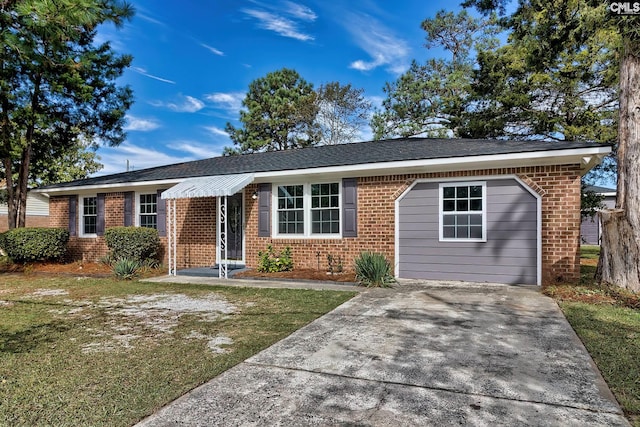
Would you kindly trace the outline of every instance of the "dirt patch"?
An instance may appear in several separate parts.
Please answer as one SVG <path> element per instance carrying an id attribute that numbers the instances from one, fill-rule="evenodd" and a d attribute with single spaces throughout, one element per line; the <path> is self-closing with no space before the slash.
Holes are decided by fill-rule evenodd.
<path id="1" fill-rule="evenodd" d="M 173 335 L 183 315 L 196 315 L 200 321 L 213 322 L 224 316 L 237 312 L 237 308 L 223 298 L 217 295 L 213 295 L 197 298 L 182 294 L 153 294 L 151 295 L 133 295 L 126 298 L 103 298 L 98 301 L 97 306 L 101 307 L 108 317 L 104 327 L 100 330 L 91 329 L 87 330 L 96 338 L 91 342 L 86 344 L 81 348 L 84 353 L 106 352 L 130 349 L 142 340 L 160 336 Z M 188 336 L 189 339 L 204 339 L 209 350 L 215 353 L 221 353 L 225 351 L 222 346 L 234 344 L 230 338 L 222 336 L 201 336 Z"/>
<path id="2" fill-rule="evenodd" d="M 297 280 L 323 281 L 344 282 L 356 282 L 355 273 L 351 272 L 335 273 L 332 275 L 324 271 L 309 269 L 296 269 L 292 271 L 268 273 L 264 273 L 253 270 L 248 270 L 234 274 L 234 278 L 243 278 L 247 279 L 256 278 L 280 279 Z"/>

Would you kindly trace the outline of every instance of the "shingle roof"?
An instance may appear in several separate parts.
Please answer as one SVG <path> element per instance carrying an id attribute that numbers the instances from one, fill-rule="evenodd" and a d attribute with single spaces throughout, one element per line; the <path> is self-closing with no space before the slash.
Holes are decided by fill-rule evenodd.
<path id="1" fill-rule="evenodd" d="M 231 156 L 224 156 L 91 178 L 47 186 L 40 189 L 73 187 L 88 185 L 96 186 L 123 183 L 134 183 L 216 175 L 293 170 L 387 162 L 491 155 L 586 148 L 603 146 L 597 143 L 571 142 L 517 141 L 462 139 L 403 138 L 315 147 L 284 151 L 277 151 Z"/>
<path id="2" fill-rule="evenodd" d="M 597 193 L 614 193 L 616 192 L 616 188 L 612 188 L 599 186 L 586 186 L 584 191 L 591 191 Z"/>

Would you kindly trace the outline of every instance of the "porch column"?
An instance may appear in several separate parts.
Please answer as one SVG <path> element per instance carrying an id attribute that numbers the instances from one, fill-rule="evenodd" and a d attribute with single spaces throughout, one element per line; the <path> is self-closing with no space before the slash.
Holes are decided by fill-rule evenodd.
<path id="1" fill-rule="evenodd" d="M 228 278 L 228 274 L 227 235 L 227 195 L 219 198 L 219 226 L 217 230 L 220 244 L 220 256 L 218 264 L 219 274 L 219 278 Z"/>

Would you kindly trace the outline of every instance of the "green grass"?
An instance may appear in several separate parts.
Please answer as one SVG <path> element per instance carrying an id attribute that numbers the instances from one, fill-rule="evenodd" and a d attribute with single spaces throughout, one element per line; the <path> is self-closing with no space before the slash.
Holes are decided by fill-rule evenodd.
<path id="1" fill-rule="evenodd" d="M 597 260 L 599 256 L 600 248 L 600 246 L 594 245 L 582 245 L 580 249 L 581 257 L 581 258 L 586 259 L 593 259 Z"/>
<path id="2" fill-rule="evenodd" d="M 640 426 L 640 310 L 613 306 L 609 304 L 591 304 L 579 302 L 561 302 L 560 305 L 566 317 L 583 342 L 624 411 L 632 423 L 636 426 Z"/>
<path id="3" fill-rule="evenodd" d="M 596 268 L 594 260 L 598 259 L 600 247 L 596 246 L 581 246 L 582 265 L 581 270 L 581 279 L 579 285 L 552 286 L 545 289 L 545 293 L 556 299 L 567 319 L 586 347 L 631 423 L 635 426 L 640 427 L 640 296 L 615 286 L 600 285 L 593 280 Z"/>
<path id="4" fill-rule="evenodd" d="M 104 279 L 32 277 L 21 275 L 1 275 L 0 280 L 0 425 L 91 425 L 128 426 L 193 388 L 203 383 L 284 337 L 352 297 L 353 292 L 218 287 L 146 283 Z M 194 302 L 221 302 L 236 308 L 231 312 L 210 318 L 200 313 L 167 311 L 148 306 L 154 303 L 148 296 L 158 294 L 177 301 L 176 309 Z M 216 338 L 218 343 L 211 350 L 208 346 Z"/>

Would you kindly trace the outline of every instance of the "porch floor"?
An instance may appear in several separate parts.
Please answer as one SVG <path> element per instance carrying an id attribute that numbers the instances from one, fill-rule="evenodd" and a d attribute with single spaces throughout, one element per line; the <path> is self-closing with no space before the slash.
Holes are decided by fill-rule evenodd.
<path id="1" fill-rule="evenodd" d="M 219 270 L 217 265 L 210 267 L 199 267 L 183 269 L 179 269 L 177 272 L 178 276 L 208 277 L 219 277 Z M 247 270 L 244 264 L 236 263 L 229 263 L 227 272 L 230 279 L 235 273 Z"/>

